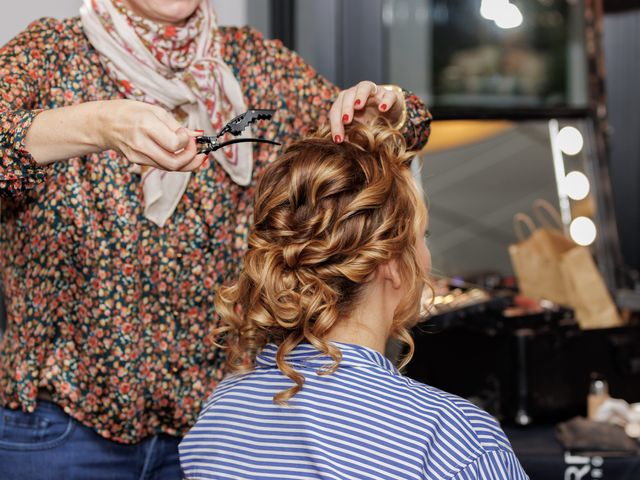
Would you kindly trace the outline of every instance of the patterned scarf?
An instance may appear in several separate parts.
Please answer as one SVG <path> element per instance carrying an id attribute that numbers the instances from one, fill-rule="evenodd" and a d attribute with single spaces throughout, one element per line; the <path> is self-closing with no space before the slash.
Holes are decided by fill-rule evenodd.
<path id="1" fill-rule="evenodd" d="M 84 30 L 90 42 L 97 51 L 108 74 L 127 98 L 161 106 L 169 111 L 190 130 L 204 130 L 206 135 L 214 135 L 230 120 L 246 110 L 242 90 L 231 70 L 221 58 L 215 15 L 208 1 L 204 0 L 183 26 L 159 24 L 140 17 L 124 7 L 120 0 L 85 0 L 80 12 Z M 162 227 L 173 213 L 186 189 L 191 174 L 187 172 L 166 172 L 146 167 L 141 178 L 143 188 L 145 217 Z M 247 143 L 234 145 L 211 154 L 238 185 L 249 185 L 253 166 L 252 145 Z M 247 129 L 243 136 L 250 136 L 251 132 Z"/>

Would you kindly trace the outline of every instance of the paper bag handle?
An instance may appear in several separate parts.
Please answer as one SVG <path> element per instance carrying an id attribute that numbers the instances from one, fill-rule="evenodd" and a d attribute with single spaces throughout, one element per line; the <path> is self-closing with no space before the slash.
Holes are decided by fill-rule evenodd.
<path id="1" fill-rule="evenodd" d="M 519 242 L 522 242 L 536 230 L 536 226 L 534 222 L 528 214 L 522 213 L 518 213 L 514 215 L 513 220 L 514 231 Z M 526 235 L 523 225 L 525 225 L 529 230 L 529 235 Z"/>
<path id="2" fill-rule="evenodd" d="M 557 229 L 564 233 L 564 226 L 559 211 L 547 201 L 543 199 L 536 199 L 533 204 L 533 212 L 536 219 L 545 227 L 552 229 Z"/>

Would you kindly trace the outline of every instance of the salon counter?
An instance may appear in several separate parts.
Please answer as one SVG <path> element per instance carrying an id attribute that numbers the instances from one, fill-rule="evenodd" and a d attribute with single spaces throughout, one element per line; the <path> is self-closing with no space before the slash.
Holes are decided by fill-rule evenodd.
<path id="1" fill-rule="evenodd" d="M 554 425 L 542 425 L 523 428 L 505 427 L 504 430 L 511 442 L 515 452 L 525 470 L 532 480 L 640 480 L 640 456 L 588 456 L 570 453 L 565 451 L 554 435 Z"/>

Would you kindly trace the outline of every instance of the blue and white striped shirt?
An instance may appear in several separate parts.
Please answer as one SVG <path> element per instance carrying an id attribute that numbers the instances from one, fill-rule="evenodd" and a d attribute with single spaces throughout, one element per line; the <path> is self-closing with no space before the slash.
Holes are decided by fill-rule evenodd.
<path id="1" fill-rule="evenodd" d="M 361 346 L 336 343 L 343 353 L 343 359 L 337 371 L 330 375 L 317 375 L 317 370 L 332 361 L 309 344 L 301 344 L 287 357 L 292 366 L 304 375 L 306 380 L 303 389 L 290 400 L 288 407 L 273 404 L 273 395 L 290 387 L 293 383 L 278 370 L 275 359 L 277 347 L 269 344 L 258 357 L 255 371 L 228 377 L 222 381 L 204 407 L 196 424 L 179 446 L 182 467 L 187 479 L 287 479 L 376 480 L 443 479 L 523 480 L 528 478 L 515 456 L 505 435 L 492 417 L 465 400 L 402 376 L 388 359 L 376 351 Z"/>

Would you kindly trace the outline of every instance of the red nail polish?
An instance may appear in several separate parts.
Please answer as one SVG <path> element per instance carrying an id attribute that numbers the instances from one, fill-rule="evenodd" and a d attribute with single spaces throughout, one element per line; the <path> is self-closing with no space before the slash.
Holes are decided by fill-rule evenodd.
<path id="1" fill-rule="evenodd" d="M 357 106 L 361 105 L 361 100 L 357 99 L 355 102 L 356 107 Z"/>
<path id="2" fill-rule="evenodd" d="M 341 143 L 342 141 L 342 139 L 340 135 L 336 135 L 334 138 L 335 143 Z"/>
<path id="3" fill-rule="evenodd" d="M 385 111 L 386 111 L 388 107 L 387 104 L 381 104 L 380 106 L 380 110 Z"/>
<path id="4" fill-rule="evenodd" d="M 349 121 L 349 115 L 345 114 L 344 114 L 342 118 L 344 124 L 345 123 Z"/>
<path id="5" fill-rule="evenodd" d="M 204 134 L 204 130 L 195 130 L 195 132 L 202 134 Z"/>

